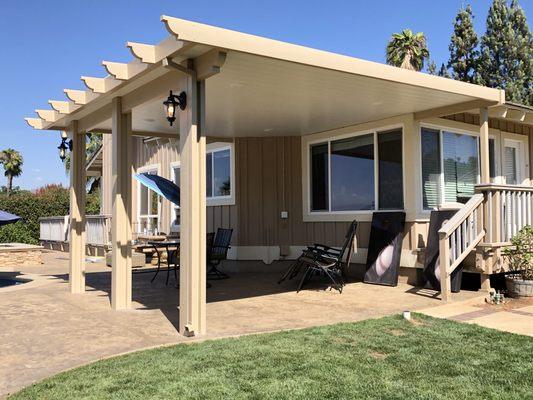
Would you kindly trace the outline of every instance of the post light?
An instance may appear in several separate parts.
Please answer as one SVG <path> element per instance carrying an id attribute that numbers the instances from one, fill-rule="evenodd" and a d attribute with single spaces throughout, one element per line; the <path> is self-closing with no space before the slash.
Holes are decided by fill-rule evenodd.
<path id="1" fill-rule="evenodd" d="M 66 140 L 68 137 L 68 135 L 66 131 L 61 131 L 61 138 L 62 140 Z"/>
<path id="2" fill-rule="evenodd" d="M 182 92 L 178 95 L 174 95 L 171 90 L 169 96 L 163 103 L 165 107 L 166 117 L 170 124 L 171 127 L 176 119 L 175 115 L 176 111 L 177 106 L 183 111 L 186 107 L 186 93 Z"/>

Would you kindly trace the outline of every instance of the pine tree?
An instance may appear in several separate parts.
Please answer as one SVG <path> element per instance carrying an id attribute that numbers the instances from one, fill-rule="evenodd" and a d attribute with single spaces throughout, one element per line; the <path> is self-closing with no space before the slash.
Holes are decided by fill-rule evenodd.
<path id="1" fill-rule="evenodd" d="M 428 63 L 427 72 L 432 75 L 437 75 L 437 69 L 435 61 L 432 58 Z"/>
<path id="2" fill-rule="evenodd" d="M 448 70 L 447 69 L 444 63 L 442 63 L 438 73 L 438 77 L 439 76 L 447 78 L 451 78 L 451 77 Z"/>
<path id="3" fill-rule="evenodd" d="M 510 8 L 505 0 L 494 0 L 487 17 L 487 30 L 481 39 L 480 62 L 478 70 L 477 81 L 486 86 L 505 89 L 507 100 L 528 104 L 533 104 L 532 93 L 532 40 L 524 12 L 520 7 L 517 0 L 512 0 Z"/>
<path id="4" fill-rule="evenodd" d="M 508 56 L 506 62 L 507 77 L 506 94 L 508 100 L 524 104 L 533 105 L 533 39 L 523 10 L 519 5 L 517 0 L 512 0 L 509 12 L 509 24 L 514 39 L 508 49 Z"/>
<path id="5" fill-rule="evenodd" d="M 452 71 L 451 78 L 458 80 L 473 83 L 475 80 L 475 74 L 478 56 L 477 52 L 478 38 L 473 25 L 473 14 L 470 4 L 465 9 L 461 9 L 456 16 L 454 24 L 454 30 L 449 47 L 450 58 L 446 67 Z"/>

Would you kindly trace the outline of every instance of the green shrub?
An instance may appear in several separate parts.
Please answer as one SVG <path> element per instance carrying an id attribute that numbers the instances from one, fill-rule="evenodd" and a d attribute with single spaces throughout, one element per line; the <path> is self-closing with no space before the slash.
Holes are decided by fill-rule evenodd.
<path id="1" fill-rule="evenodd" d="M 27 191 L 19 191 L 8 196 L 5 194 L 0 193 L 0 210 L 6 211 L 21 217 L 22 221 L 15 224 L 8 225 L 0 228 L 0 243 L 11 242 L 17 242 L 34 244 L 39 242 L 39 218 L 51 216 L 63 216 L 69 214 L 70 199 L 69 190 L 59 185 L 48 185 L 33 192 Z M 87 204 L 86 209 L 87 214 L 99 214 L 100 200 L 98 192 L 87 195 Z"/>
<path id="2" fill-rule="evenodd" d="M 20 221 L 19 222 L 1 227 L 0 230 L 0 243 L 18 243 L 37 244 L 40 242 L 34 236 L 29 226 Z"/>
<path id="3" fill-rule="evenodd" d="M 525 280 L 533 280 L 533 226 L 524 226 L 511 240 L 512 246 L 505 248 L 503 252 L 509 263 L 510 270 L 521 276 Z"/>

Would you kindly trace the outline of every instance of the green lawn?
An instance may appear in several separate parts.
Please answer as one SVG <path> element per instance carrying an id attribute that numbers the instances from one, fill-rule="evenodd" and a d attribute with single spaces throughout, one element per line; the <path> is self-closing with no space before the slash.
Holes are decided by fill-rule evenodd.
<path id="1" fill-rule="evenodd" d="M 189 345 L 180 345 L 140 352 L 103 361 L 55 376 L 15 394 L 11 399 L 304 399 L 524 399 L 533 397 L 533 339 L 468 325 L 416 315 L 413 323 L 405 321 L 398 316 L 303 330 L 210 341 Z"/>

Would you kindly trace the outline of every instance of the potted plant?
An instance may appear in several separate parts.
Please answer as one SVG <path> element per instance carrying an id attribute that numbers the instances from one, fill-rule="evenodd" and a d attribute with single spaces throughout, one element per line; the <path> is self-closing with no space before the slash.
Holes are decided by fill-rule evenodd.
<path id="1" fill-rule="evenodd" d="M 510 272 L 506 277 L 506 285 L 510 297 L 533 297 L 533 226 L 524 226 L 511 240 L 512 245 L 504 249 L 503 253 L 508 263 Z"/>

